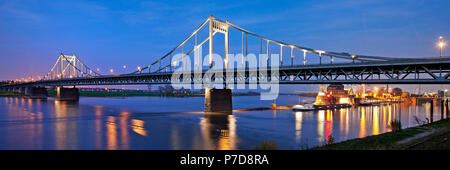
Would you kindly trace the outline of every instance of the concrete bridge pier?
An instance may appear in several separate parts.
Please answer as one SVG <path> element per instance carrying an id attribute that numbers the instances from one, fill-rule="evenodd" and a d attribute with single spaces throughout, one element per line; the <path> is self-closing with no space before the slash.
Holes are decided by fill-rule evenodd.
<path id="1" fill-rule="evenodd" d="M 48 95 L 47 89 L 44 87 L 27 87 L 25 90 L 25 95 L 27 95 L 31 98 L 42 99 L 46 99 Z"/>
<path id="2" fill-rule="evenodd" d="M 78 88 L 69 88 L 57 87 L 56 90 L 57 94 L 56 96 L 56 100 L 65 101 L 78 101 L 79 99 L 79 92 Z"/>
<path id="3" fill-rule="evenodd" d="M 25 87 L 24 90 L 24 94 L 26 95 L 30 95 L 31 92 L 33 87 Z"/>
<path id="4" fill-rule="evenodd" d="M 223 89 L 205 88 L 205 112 L 213 112 L 228 113 L 232 114 L 232 96 L 231 89 Z"/>
<path id="5" fill-rule="evenodd" d="M 18 93 L 24 94 L 25 92 L 25 87 L 19 87 L 18 89 Z"/>

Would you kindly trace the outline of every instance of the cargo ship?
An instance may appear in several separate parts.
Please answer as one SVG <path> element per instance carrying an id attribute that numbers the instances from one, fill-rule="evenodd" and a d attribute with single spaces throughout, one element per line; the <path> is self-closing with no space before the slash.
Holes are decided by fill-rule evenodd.
<path id="1" fill-rule="evenodd" d="M 340 84 L 332 84 L 328 86 L 326 90 L 325 91 L 325 86 L 320 86 L 320 88 L 315 101 L 313 104 L 313 106 L 316 110 L 335 109 L 352 107 L 354 94 L 353 93 L 353 89 L 344 89 L 344 85 Z"/>
<path id="2" fill-rule="evenodd" d="M 361 106 L 377 106 L 381 105 L 381 102 L 378 102 L 370 101 L 366 99 L 365 99 L 361 101 L 360 101 L 358 105 Z"/>

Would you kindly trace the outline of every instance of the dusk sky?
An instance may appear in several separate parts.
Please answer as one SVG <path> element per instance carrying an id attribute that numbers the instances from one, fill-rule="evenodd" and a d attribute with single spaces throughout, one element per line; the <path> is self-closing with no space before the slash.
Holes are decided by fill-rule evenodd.
<path id="1" fill-rule="evenodd" d="M 302 46 L 332 51 L 381 56 L 404 57 L 439 57 L 439 52 L 436 43 L 441 35 L 446 40 L 450 39 L 450 13 L 448 9 L 450 1 L 442 0 L 366 0 L 334 1 L 330 0 L 314 1 L 231 1 L 139 1 L 132 0 L 114 1 L 62 1 L 30 0 L 26 1 L 16 0 L 0 0 L 0 80 L 42 76 L 48 72 L 61 52 L 68 54 L 74 53 L 92 68 L 99 68 L 104 72 L 110 68 L 119 70 L 123 64 L 135 69 L 137 65 L 144 66 L 159 58 L 183 40 L 210 15 L 229 21 L 248 30 L 273 39 Z M 450 52 L 448 48 L 443 50 L 446 57 Z"/>

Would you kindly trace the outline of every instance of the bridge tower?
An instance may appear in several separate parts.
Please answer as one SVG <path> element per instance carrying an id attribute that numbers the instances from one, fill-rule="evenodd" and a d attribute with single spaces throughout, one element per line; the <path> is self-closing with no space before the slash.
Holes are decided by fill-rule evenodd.
<path id="1" fill-rule="evenodd" d="M 95 76 L 99 76 L 100 74 L 91 69 L 86 65 L 75 55 L 66 55 L 62 53 L 61 53 L 53 66 L 49 72 L 44 76 L 43 80 L 55 80 L 67 78 L 91 77 Z"/>
<path id="2" fill-rule="evenodd" d="M 223 89 L 217 89 L 208 87 L 204 87 L 205 89 L 205 101 L 204 112 L 211 112 L 232 113 L 232 93 L 231 89 L 228 89 L 224 80 Z M 212 68 L 213 66 L 213 37 L 216 32 L 224 34 L 225 53 L 224 60 L 224 69 L 223 73 L 225 74 L 225 70 L 227 69 L 229 60 L 228 56 L 229 54 L 229 28 L 228 21 L 222 22 L 215 20 L 212 15 L 208 18 L 209 22 L 209 63 L 209 67 Z"/>
<path id="3" fill-rule="evenodd" d="M 61 53 L 55 63 L 51 70 L 44 76 L 44 80 L 59 80 L 63 79 L 82 78 L 87 78 L 101 75 L 95 71 L 91 69 L 86 65 L 75 55 L 66 55 Z M 63 83 L 62 85 L 57 85 L 56 90 L 57 94 L 56 99 L 60 100 L 79 101 L 79 93 L 78 89 L 74 86 L 71 88 L 65 88 Z"/>

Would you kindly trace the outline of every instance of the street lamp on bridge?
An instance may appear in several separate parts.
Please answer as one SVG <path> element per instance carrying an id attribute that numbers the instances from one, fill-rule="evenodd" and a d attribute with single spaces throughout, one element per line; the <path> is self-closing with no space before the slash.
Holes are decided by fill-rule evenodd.
<path id="1" fill-rule="evenodd" d="M 143 69 L 139 66 L 138 65 L 137 69 L 140 73 L 142 70 Z"/>
<path id="2" fill-rule="evenodd" d="M 440 49 L 440 58 L 442 58 L 442 50 L 445 45 L 445 41 L 444 43 L 443 38 L 442 36 L 439 37 L 439 41 L 438 45 Z"/>

